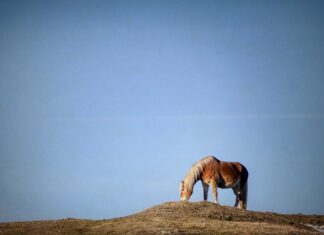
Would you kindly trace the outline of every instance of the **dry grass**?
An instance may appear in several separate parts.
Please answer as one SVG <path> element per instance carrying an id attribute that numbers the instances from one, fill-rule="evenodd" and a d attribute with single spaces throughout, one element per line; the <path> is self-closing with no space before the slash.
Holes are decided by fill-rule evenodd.
<path id="1" fill-rule="evenodd" d="M 316 215 L 309 216 L 303 215 L 286 215 L 273 213 L 263 212 L 246 211 L 226 206 L 217 206 L 209 202 L 182 203 L 178 202 L 171 202 L 153 207 L 142 212 L 126 217 L 108 220 L 87 220 L 69 219 L 53 221 L 20 222 L 6 223 L 0 223 L 0 234 L 103 234 L 320 234 L 304 224 L 324 225 L 324 216 Z"/>

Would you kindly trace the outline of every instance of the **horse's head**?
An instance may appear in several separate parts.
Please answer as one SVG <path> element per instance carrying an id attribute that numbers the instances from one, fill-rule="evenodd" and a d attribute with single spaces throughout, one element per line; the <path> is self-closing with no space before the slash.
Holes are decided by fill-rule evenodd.
<path id="1" fill-rule="evenodd" d="M 180 200 L 183 201 L 188 201 L 192 193 L 192 190 L 188 189 L 188 187 L 185 187 L 185 185 L 184 181 L 181 181 L 180 186 Z"/>

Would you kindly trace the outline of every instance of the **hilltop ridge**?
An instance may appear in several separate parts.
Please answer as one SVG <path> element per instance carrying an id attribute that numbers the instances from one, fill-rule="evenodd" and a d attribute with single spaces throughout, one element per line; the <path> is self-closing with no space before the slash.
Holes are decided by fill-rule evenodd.
<path id="1" fill-rule="evenodd" d="M 210 202 L 167 202 L 160 205 L 155 206 L 138 213 L 124 217 L 106 220 L 88 220 L 70 219 L 46 221 L 22 222 L 0 223 L 0 234 L 322 234 L 306 224 L 311 224 L 317 229 L 324 225 L 324 215 L 289 215 L 274 213 L 243 210 L 227 206 L 217 206 Z"/>

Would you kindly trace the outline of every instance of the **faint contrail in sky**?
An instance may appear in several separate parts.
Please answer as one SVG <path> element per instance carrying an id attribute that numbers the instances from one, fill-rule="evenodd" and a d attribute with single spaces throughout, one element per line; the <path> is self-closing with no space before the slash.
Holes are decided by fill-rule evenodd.
<path id="1" fill-rule="evenodd" d="M 126 116 L 104 117 L 66 117 L 50 118 L 57 120 L 66 120 L 95 121 L 130 121 L 153 120 L 201 120 L 224 119 L 319 119 L 324 118 L 324 114 L 272 114 L 256 115 L 251 115 L 196 115 L 162 116 L 164 115 L 158 116 Z"/>
<path id="2" fill-rule="evenodd" d="M 164 120 L 164 119 L 168 120 L 189 119 L 195 119 L 193 120 L 200 119 L 278 119 L 301 118 L 324 118 L 324 115 L 315 115 L 299 114 L 297 115 L 191 115 L 185 116 L 187 115 L 181 116 L 155 116 L 139 117 L 139 119 L 159 119 Z M 136 119 L 136 118 L 137 117 L 133 118 Z"/>

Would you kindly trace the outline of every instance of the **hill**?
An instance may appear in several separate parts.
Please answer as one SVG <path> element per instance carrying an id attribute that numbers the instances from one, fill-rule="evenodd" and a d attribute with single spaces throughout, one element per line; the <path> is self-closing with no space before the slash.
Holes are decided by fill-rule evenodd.
<path id="1" fill-rule="evenodd" d="M 46 221 L 20 222 L 0 223 L 0 234 L 79 234 L 321 234 L 314 229 L 320 229 L 324 224 L 324 215 L 289 215 L 266 212 L 246 211 L 226 206 L 217 206 L 209 202 L 192 202 L 188 203 L 172 202 L 168 202 L 163 204 L 153 207 L 136 214 L 120 218 L 105 220 L 91 220 L 69 219 Z"/>

